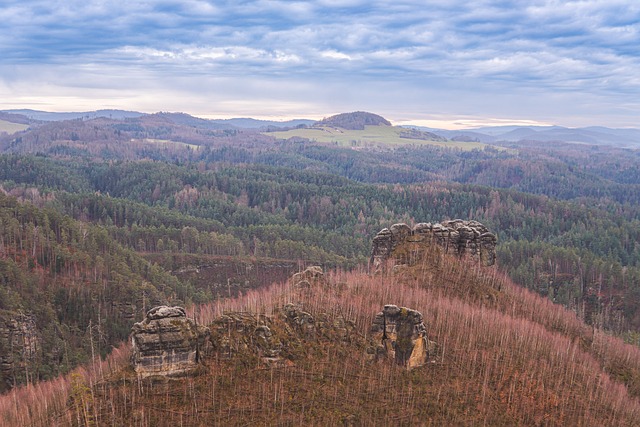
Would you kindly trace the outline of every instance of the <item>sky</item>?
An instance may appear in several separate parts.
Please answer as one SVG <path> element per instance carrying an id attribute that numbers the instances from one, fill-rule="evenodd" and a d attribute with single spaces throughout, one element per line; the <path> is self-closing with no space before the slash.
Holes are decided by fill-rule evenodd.
<path id="1" fill-rule="evenodd" d="M 595 125 L 640 128 L 640 3 L 636 0 L 494 0 L 317 0 L 313 1 L 97 0 L 3 0 L 0 5 L 0 109 L 27 108 L 50 111 L 86 111 L 100 109 L 121 109 L 145 112 L 178 111 L 209 118 L 253 117 L 267 119 L 309 118 L 318 119 L 342 112 L 368 111 L 380 114 L 396 124 L 417 124 L 445 128 L 508 124 L 555 124 L 572 127 Z"/>

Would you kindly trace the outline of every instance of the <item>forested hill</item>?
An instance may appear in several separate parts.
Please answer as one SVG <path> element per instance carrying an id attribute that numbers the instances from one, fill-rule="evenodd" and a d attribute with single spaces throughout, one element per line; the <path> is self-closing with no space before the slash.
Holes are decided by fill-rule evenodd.
<path id="1" fill-rule="evenodd" d="M 162 269 L 144 260 L 132 250 L 123 246 L 110 236 L 107 229 L 84 222 L 76 221 L 54 209 L 40 209 L 28 203 L 19 203 L 15 198 L 0 194 L 0 345 L 3 362 L 0 372 L 0 392 L 18 384 L 48 379 L 65 372 L 90 359 L 92 355 L 105 356 L 118 344 L 127 337 L 131 323 L 140 310 L 161 303 L 190 301 L 194 292 Z M 26 348 L 22 341 L 30 343 Z"/>
<path id="2" fill-rule="evenodd" d="M 331 126 L 351 130 L 358 130 L 365 129 L 365 126 L 391 126 L 390 122 L 381 116 L 371 113 L 359 111 L 360 112 L 344 113 L 326 118 L 316 123 L 317 126 Z"/>
<path id="3" fill-rule="evenodd" d="M 47 227 L 21 215 L 10 220 L 1 258 L 8 272 L 0 285 L 7 298 L 2 308 L 7 317 L 34 314 L 37 328 L 54 325 L 62 331 L 49 337 L 73 343 L 79 354 L 65 353 L 60 370 L 66 370 L 96 352 L 106 353 L 152 300 L 205 303 L 265 285 L 271 277 L 281 279 L 293 269 L 309 264 L 352 269 L 368 263 L 371 239 L 381 229 L 397 222 L 415 223 L 460 218 L 480 220 L 499 235 L 498 263 L 515 281 L 572 310 L 593 326 L 637 341 L 640 322 L 640 155 L 634 150 L 557 143 L 533 145 L 527 142 L 477 149 L 437 141 L 441 146 L 428 145 L 431 141 L 402 138 L 403 145 L 344 146 L 296 138 L 283 141 L 253 130 L 206 128 L 200 121 L 172 113 L 116 120 L 106 118 L 35 124 L 25 131 L 0 136 L 0 183 L 9 216 L 26 209 L 65 224 L 65 234 L 47 232 L 47 257 L 32 255 Z M 12 371 L 10 383 L 49 377 L 60 371 L 47 361 L 40 365 Z M 42 360 L 54 360 L 60 353 L 43 351 Z M 98 237 L 106 246 L 84 246 Z M 124 320 L 111 320 L 118 312 L 129 312 Z M 136 301 L 125 309 L 122 305 L 131 298 Z M 37 289 L 23 283 L 39 283 Z M 79 308 L 64 312 L 63 306 Z M 100 346 L 93 331 L 101 336 Z"/>
<path id="4" fill-rule="evenodd" d="M 399 221 L 416 222 L 460 217 L 480 220 L 499 233 L 499 263 L 519 282 L 579 311 L 589 306 L 600 323 L 621 331 L 638 321 L 635 294 L 638 290 L 640 251 L 635 242 L 639 240 L 639 208 L 605 198 L 592 202 L 582 199 L 564 201 L 513 191 L 466 185 L 437 183 L 402 186 L 364 184 L 329 174 L 260 165 L 236 167 L 217 164 L 203 168 L 202 164 L 174 165 L 161 162 L 125 162 L 107 163 L 59 161 L 40 157 L 2 157 L 6 190 L 24 200 L 39 204 L 103 228 L 113 238 L 130 249 L 145 254 L 174 252 L 223 256 L 254 256 L 322 263 L 327 266 L 352 267 L 368 260 L 371 237 L 383 227 Z"/>
<path id="5" fill-rule="evenodd" d="M 283 281 L 238 297 L 200 306 L 191 313 L 204 340 L 197 361 L 187 376 L 167 378 L 167 372 L 157 371 L 149 377 L 139 374 L 140 337 L 165 349 L 166 342 L 152 340 L 159 327 L 172 332 L 162 336 L 173 342 L 192 333 L 194 321 L 175 316 L 154 320 L 159 310 L 153 310 L 134 330 L 134 348 L 120 347 L 108 359 L 68 376 L 0 396 L 0 421 L 7 425 L 146 425 L 150 426 L 275 424 L 326 425 L 478 425 L 635 425 L 640 414 L 640 350 L 582 322 L 575 313 L 518 286 L 495 269 L 447 254 L 427 244 L 422 257 L 400 269 L 372 274 L 361 272 L 325 272 L 315 267 L 295 276 L 308 279 Z M 408 338 L 411 344 L 428 342 L 427 350 L 408 368 L 397 360 L 398 348 L 402 344 L 398 322 L 386 341 L 376 322 L 393 309 L 398 317 L 417 319 L 420 335 Z M 388 356 L 390 339 L 394 339 L 395 357 Z M 179 308 L 161 307 L 167 313 L 182 312 Z"/>

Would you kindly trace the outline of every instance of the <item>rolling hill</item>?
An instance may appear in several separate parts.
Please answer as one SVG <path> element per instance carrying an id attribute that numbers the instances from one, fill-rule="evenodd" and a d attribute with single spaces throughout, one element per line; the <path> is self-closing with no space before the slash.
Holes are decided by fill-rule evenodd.
<path id="1" fill-rule="evenodd" d="M 297 119 L 283 121 L 271 120 L 259 120 L 251 118 L 209 119 L 204 119 L 196 117 L 183 113 L 175 113 L 161 112 L 156 114 L 172 117 L 175 124 L 185 124 L 190 126 L 208 129 L 256 129 L 273 127 L 282 128 L 295 127 L 301 125 L 312 125 L 315 120 Z M 137 119 L 149 114 L 132 111 L 118 110 L 110 110 L 106 109 L 93 111 L 77 112 L 52 112 L 28 109 L 10 109 L 8 110 L 1 110 L 0 114 L 7 114 L 15 116 L 21 116 L 31 121 L 40 121 L 44 122 L 53 121 L 62 121 L 82 119 L 83 120 L 90 120 L 98 118 L 107 118 L 115 120 Z"/>
<path id="2" fill-rule="evenodd" d="M 356 149 L 394 147 L 406 145 L 428 145 L 462 149 L 467 150 L 484 148 L 484 144 L 473 142 L 461 142 L 449 141 L 442 137 L 430 132 L 414 129 L 391 126 L 390 122 L 380 116 L 370 113 L 360 112 L 345 113 L 326 118 L 310 127 L 303 127 L 286 131 L 265 133 L 267 135 L 280 139 L 292 139 L 301 138 L 320 143 L 335 144 Z"/>
<path id="3" fill-rule="evenodd" d="M 28 125 L 17 123 L 13 123 L 8 121 L 2 120 L 0 120 L 0 133 L 5 132 L 9 134 L 13 134 L 17 132 L 22 131 L 28 128 Z"/>
<path id="4" fill-rule="evenodd" d="M 517 286 L 497 272 L 434 250 L 413 266 L 391 274 L 370 275 L 360 272 L 335 272 L 303 289 L 291 281 L 197 309 L 198 324 L 211 326 L 214 349 L 196 372 L 185 378 L 138 378 L 131 368 L 128 347 L 121 347 L 108 360 L 51 383 L 44 383 L 0 397 L 0 414 L 5 425 L 141 425 L 146 426 L 195 425 L 388 425 L 395 423 L 406 425 L 635 425 L 640 411 L 640 350 L 582 324 L 575 314 Z M 408 370 L 390 360 L 375 358 L 378 344 L 369 332 L 375 315 L 385 303 L 417 309 L 423 314 L 429 340 L 435 342 L 428 364 Z M 268 331 L 267 348 L 279 348 L 280 363 L 268 362 L 256 331 Z M 308 320 L 303 330 L 288 314 L 292 309 Z"/>

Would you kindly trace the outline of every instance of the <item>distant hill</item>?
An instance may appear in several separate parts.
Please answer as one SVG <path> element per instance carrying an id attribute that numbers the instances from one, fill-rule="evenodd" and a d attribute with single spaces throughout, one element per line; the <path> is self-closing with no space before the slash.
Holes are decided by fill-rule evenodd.
<path id="1" fill-rule="evenodd" d="M 171 113 L 159 112 L 151 116 L 153 116 L 166 119 L 174 124 L 179 125 L 194 127 L 202 129 L 219 130 L 227 129 L 228 130 L 237 129 L 237 127 L 229 123 L 222 123 L 218 121 L 204 119 L 196 117 L 183 113 Z"/>
<path id="2" fill-rule="evenodd" d="M 26 115 L 4 112 L 0 112 L 0 120 L 1 120 L 12 123 L 19 124 L 27 125 L 31 124 L 32 120 L 25 116 Z"/>
<path id="3" fill-rule="evenodd" d="M 495 126 L 456 130 L 438 129 L 420 126 L 403 126 L 407 128 L 428 131 L 440 136 L 456 141 L 474 141 L 489 144 L 500 142 L 538 141 L 543 142 L 564 142 L 577 144 L 604 145 L 633 148 L 640 147 L 640 129 L 615 129 L 599 126 L 593 126 L 581 128 L 570 128 L 559 126 Z"/>
<path id="4" fill-rule="evenodd" d="M 324 119 L 316 123 L 316 126 L 332 126 L 349 130 L 364 130 L 366 126 L 391 126 L 390 122 L 381 116 L 371 113 L 359 111 L 358 112 L 344 113 L 332 116 Z"/>
<path id="5" fill-rule="evenodd" d="M 429 132 L 440 137 L 456 141 L 471 141 L 489 144 L 496 142 L 496 138 L 490 135 L 478 131 L 460 130 L 447 130 L 421 126 L 404 125 L 400 126 L 407 129 L 413 129 L 425 132 Z"/>
<path id="6" fill-rule="evenodd" d="M 272 121 L 247 118 L 217 119 L 206 119 L 195 117 L 185 113 L 176 113 L 160 112 L 151 116 L 153 116 L 165 118 L 174 124 L 194 127 L 202 129 L 219 130 L 254 129 L 261 130 L 294 128 L 301 126 L 305 127 L 313 124 L 314 120 L 308 120 L 300 119 L 285 121 Z"/>
<path id="7" fill-rule="evenodd" d="M 570 128 L 559 126 L 496 126 L 457 130 L 435 129 L 418 126 L 407 126 L 415 129 L 426 130 L 453 140 L 471 140 L 489 144 L 501 141 L 511 142 L 526 141 L 554 142 L 559 141 L 577 144 L 605 145 L 634 148 L 640 147 L 640 129 L 615 129 L 599 126 L 595 126 L 580 128 Z"/>
<path id="8" fill-rule="evenodd" d="M 156 115 L 165 117 L 176 124 L 208 129 L 258 129 L 279 128 L 292 128 L 300 126 L 311 126 L 316 121 L 307 119 L 296 119 L 284 121 L 260 120 L 251 118 L 209 119 L 198 118 L 185 113 L 157 112 Z M 0 119 L 14 123 L 29 124 L 33 121 L 60 121 L 82 119 L 86 120 L 98 118 L 107 118 L 117 120 L 139 118 L 149 114 L 134 111 L 116 110 L 103 110 L 80 112 L 51 112 L 27 109 L 0 110 Z"/>
<path id="9" fill-rule="evenodd" d="M 412 145 L 432 145 L 447 146 L 465 149 L 481 148 L 484 146 L 474 141 L 452 142 L 443 137 L 433 133 L 413 128 L 393 126 L 389 121 L 378 115 L 366 112 L 353 112 L 340 114 L 326 118 L 315 123 L 310 127 L 304 127 L 276 132 L 272 131 L 266 134 L 279 139 L 305 139 L 316 142 L 336 144 L 357 149 L 364 147 L 382 147 Z"/>
<path id="10" fill-rule="evenodd" d="M 58 121 L 80 119 L 91 119 L 101 117 L 114 119 L 135 118 L 145 115 L 142 113 L 133 111 L 115 110 L 108 109 L 102 110 L 82 112 L 51 112 L 27 109 L 15 109 L 13 110 L 3 110 L 2 112 L 22 115 L 32 120 L 47 121 Z"/>

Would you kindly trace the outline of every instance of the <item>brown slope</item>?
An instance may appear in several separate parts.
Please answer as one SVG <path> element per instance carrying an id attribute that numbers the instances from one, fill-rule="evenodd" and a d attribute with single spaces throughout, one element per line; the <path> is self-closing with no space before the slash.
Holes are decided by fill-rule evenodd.
<path id="1" fill-rule="evenodd" d="M 392 423 L 410 425 L 634 425 L 640 412 L 634 379 L 640 370 L 640 351 L 584 326 L 573 314 L 536 295 L 519 289 L 494 269 L 488 269 L 432 251 L 418 266 L 403 270 L 402 275 L 369 275 L 362 273 L 334 273 L 326 283 L 304 291 L 286 283 L 200 309 L 200 322 L 211 323 L 224 312 L 261 313 L 270 317 L 273 333 L 288 341 L 290 362 L 269 368 L 249 352 L 238 352 L 234 358 L 209 358 L 201 375 L 181 380 L 140 383 L 125 369 L 104 378 L 84 395 L 83 406 L 68 404 L 67 419 L 87 419 L 98 425 L 206 425 L 298 425 L 388 425 Z M 386 362 L 373 363 L 366 349 L 370 346 L 369 329 L 375 314 L 388 302 L 422 311 L 430 339 L 439 344 L 434 363 L 408 371 Z M 353 322 L 354 328 L 348 340 L 329 334 L 311 338 L 297 335 L 277 317 L 277 308 L 292 300 L 302 305 L 304 309 L 327 324 L 342 318 Z"/>

